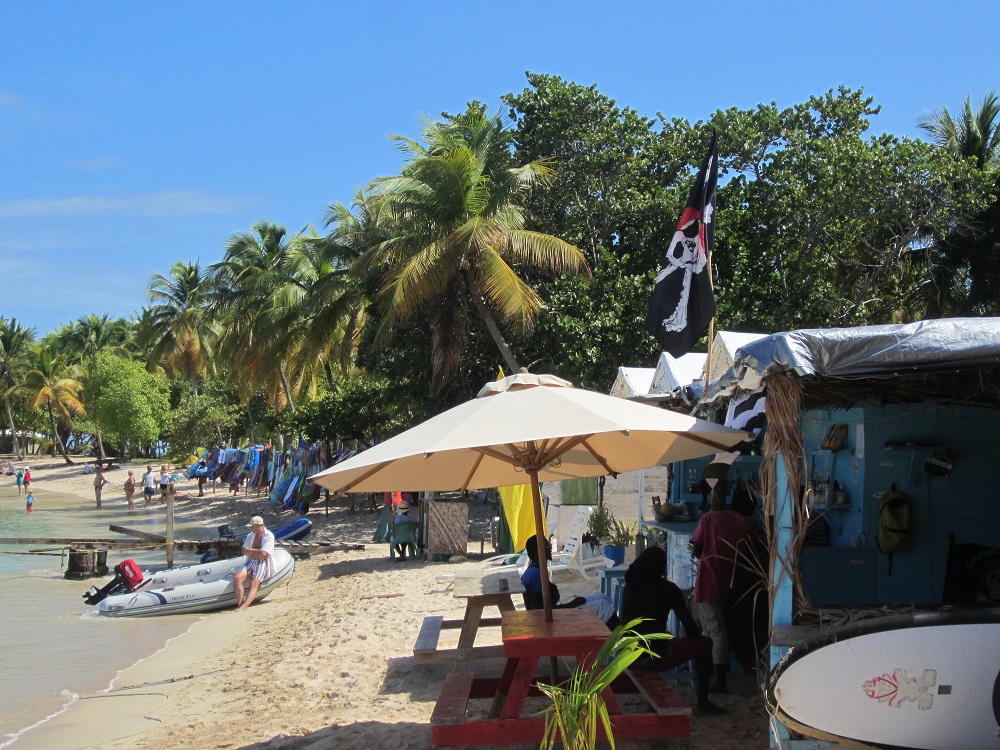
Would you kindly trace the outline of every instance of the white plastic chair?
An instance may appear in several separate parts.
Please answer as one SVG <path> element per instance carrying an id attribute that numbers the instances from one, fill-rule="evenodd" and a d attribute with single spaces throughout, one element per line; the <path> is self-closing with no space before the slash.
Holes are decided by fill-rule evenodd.
<path id="1" fill-rule="evenodd" d="M 586 580 L 597 580 L 600 570 L 614 566 L 614 562 L 609 558 L 603 555 L 584 558 L 583 553 L 584 545 L 582 539 L 587 527 L 589 517 L 593 510 L 592 506 L 579 506 L 567 536 L 565 544 L 561 551 L 554 552 L 550 564 L 550 573 L 554 575 L 561 572 L 571 573 L 580 576 Z"/>

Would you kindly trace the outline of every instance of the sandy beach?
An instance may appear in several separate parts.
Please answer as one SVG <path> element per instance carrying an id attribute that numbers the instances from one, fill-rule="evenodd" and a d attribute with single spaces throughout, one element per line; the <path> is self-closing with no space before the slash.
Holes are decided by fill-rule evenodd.
<path id="1" fill-rule="evenodd" d="M 390 562 L 386 545 L 370 543 L 378 515 L 363 508 L 353 512 L 340 504 L 331 504 L 328 515 L 319 504 L 308 517 L 314 522 L 313 539 L 367 545 L 363 551 L 332 552 L 299 559 L 292 582 L 242 613 L 224 611 L 206 615 L 157 653 L 119 674 L 110 691 L 84 696 L 58 716 L 21 736 L 13 745 L 17 750 L 104 748 L 279 748 L 283 749 L 426 748 L 431 746 L 429 719 L 443 679 L 454 665 L 445 663 L 414 663 L 411 649 L 424 615 L 437 614 L 460 619 L 465 607 L 437 577 L 479 567 L 475 561 L 450 563 Z M 727 715 L 693 719 L 691 738 L 637 742 L 636 747 L 717 748 L 767 748 L 767 721 L 751 675 L 732 675 L 730 694 L 717 697 Z M 265 495 L 231 496 L 222 485 L 206 498 L 197 499 L 195 483 L 181 481 L 177 501 L 179 510 L 200 515 L 208 529 L 227 522 L 240 534 L 251 515 L 261 513 L 270 529 L 294 519 L 290 513 L 278 514 Z M 33 488 L 40 497 L 47 489 L 80 497 L 79 513 L 94 509 L 92 476 L 50 460 L 32 460 Z M 109 473 L 103 502 L 124 504 L 119 478 L 124 479 L 126 467 Z M 564 595 L 592 593 L 598 587 L 578 579 L 559 582 Z M 609 495 L 622 516 L 635 518 L 634 494 Z M 474 661 L 476 673 L 500 675 L 502 660 Z M 500 644 L 499 628 L 481 628 L 476 645 Z M 489 517 L 491 509 L 470 501 L 470 517 Z M 444 631 L 441 647 L 457 645 L 457 631 Z M 678 689 L 693 698 L 689 685 Z M 162 504 L 148 512 L 163 514 Z M 479 553 L 477 541 L 468 550 Z"/>

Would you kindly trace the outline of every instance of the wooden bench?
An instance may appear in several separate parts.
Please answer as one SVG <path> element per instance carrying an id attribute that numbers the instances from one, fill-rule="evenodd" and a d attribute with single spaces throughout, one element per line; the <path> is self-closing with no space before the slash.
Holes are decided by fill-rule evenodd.
<path id="1" fill-rule="evenodd" d="M 436 703 L 431 718 L 431 725 L 454 725 L 464 723 L 468 704 L 472 689 L 474 677 L 472 672 L 467 671 L 463 672 L 453 672 L 447 675 Z"/>
<path id="2" fill-rule="evenodd" d="M 654 671 L 626 670 L 626 673 L 638 690 L 646 699 L 659 716 L 690 716 L 692 711 L 690 704 L 667 684 L 660 674 Z"/>
<path id="3" fill-rule="evenodd" d="M 427 615 L 424 618 L 413 649 L 414 656 L 436 652 L 437 647 L 443 625 L 444 617 L 439 615 Z"/>
<path id="4" fill-rule="evenodd" d="M 442 629 L 457 629 L 462 627 L 464 620 L 446 620 L 440 615 L 425 615 L 413 649 L 414 661 L 426 662 L 431 661 L 456 661 L 473 658 L 503 658 L 503 645 L 474 647 L 463 647 L 448 649 L 439 649 L 438 645 Z M 479 626 L 499 626 L 501 622 L 500 618 L 483 618 Z"/>

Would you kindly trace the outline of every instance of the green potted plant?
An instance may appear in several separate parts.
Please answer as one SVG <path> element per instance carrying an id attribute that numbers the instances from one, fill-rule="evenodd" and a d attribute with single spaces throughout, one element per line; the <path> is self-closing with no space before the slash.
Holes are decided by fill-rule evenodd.
<path id="1" fill-rule="evenodd" d="M 612 511 L 606 505 L 600 505 L 589 515 L 587 529 L 589 534 L 595 537 L 602 542 L 606 542 L 612 533 L 614 523 L 616 519 Z"/>
<path id="2" fill-rule="evenodd" d="M 558 685 L 538 684 L 539 690 L 550 697 L 553 703 L 545 712 L 545 729 L 540 748 L 550 750 L 560 745 L 567 750 L 595 750 L 598 740 L 598 728 L 602 729 L 613 750 L 615 746 L 610 716 L 601 693 L 607 687 L 642 655 L 651 652 L 648 647 L 649 640 L 670 638 L 665 634 L 638 635 L 633 629 L 641 620 L 637 619 L 618 626 L 611 634 L 588 669 L 578 665 L 566 681 Z"/>
<path id="3" fill-rule="evenodd" d="M 637 523 L 628 524 L 612 516 L 611 530 L 605 541 L 604 554 L 618 566 L 623 565 L 626 548 L 634 542 L 637 531 Z"/>

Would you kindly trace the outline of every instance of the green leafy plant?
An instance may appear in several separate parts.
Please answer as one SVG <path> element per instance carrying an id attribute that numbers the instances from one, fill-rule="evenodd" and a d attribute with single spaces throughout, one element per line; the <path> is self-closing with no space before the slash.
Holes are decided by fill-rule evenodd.
<path id="1" fill-rule="evenodd" d="M 652 654 L 647 641 L 671 638 L 666 634 L 640 635 L 632 629 L 643 620 L 635 619 L 615 628 L 589 667 L 578 665 L 566 681 L 558 685 L 538 684 L 538 688 L 554 702 L 545 711 L 545 729 L 540 748 L 550 750 L 560 744 L 567 750 L 594 750 L 598 740 L 598 729 L 602 728 L 613 750 L 615 746 L 609 713 L 601 693 L 643 654 Z"/>
<path id="2" fill-rule="evenodd" d="M 637 532 L 637 523 L 628 524 L 614 517 L 611 530 L 605 542 L 608 546 L 619 546 L 626 547 L 632 544 L 635 540 Z"/>
<path id="3" fill-rule="evenodd" d="M 613 512 L 606 505 L 599 505 L 589 516 L 587 529 L 589 533 L 601 541 L 606 543 L 613 531 L 614 525 L 617 520 Z"/>

